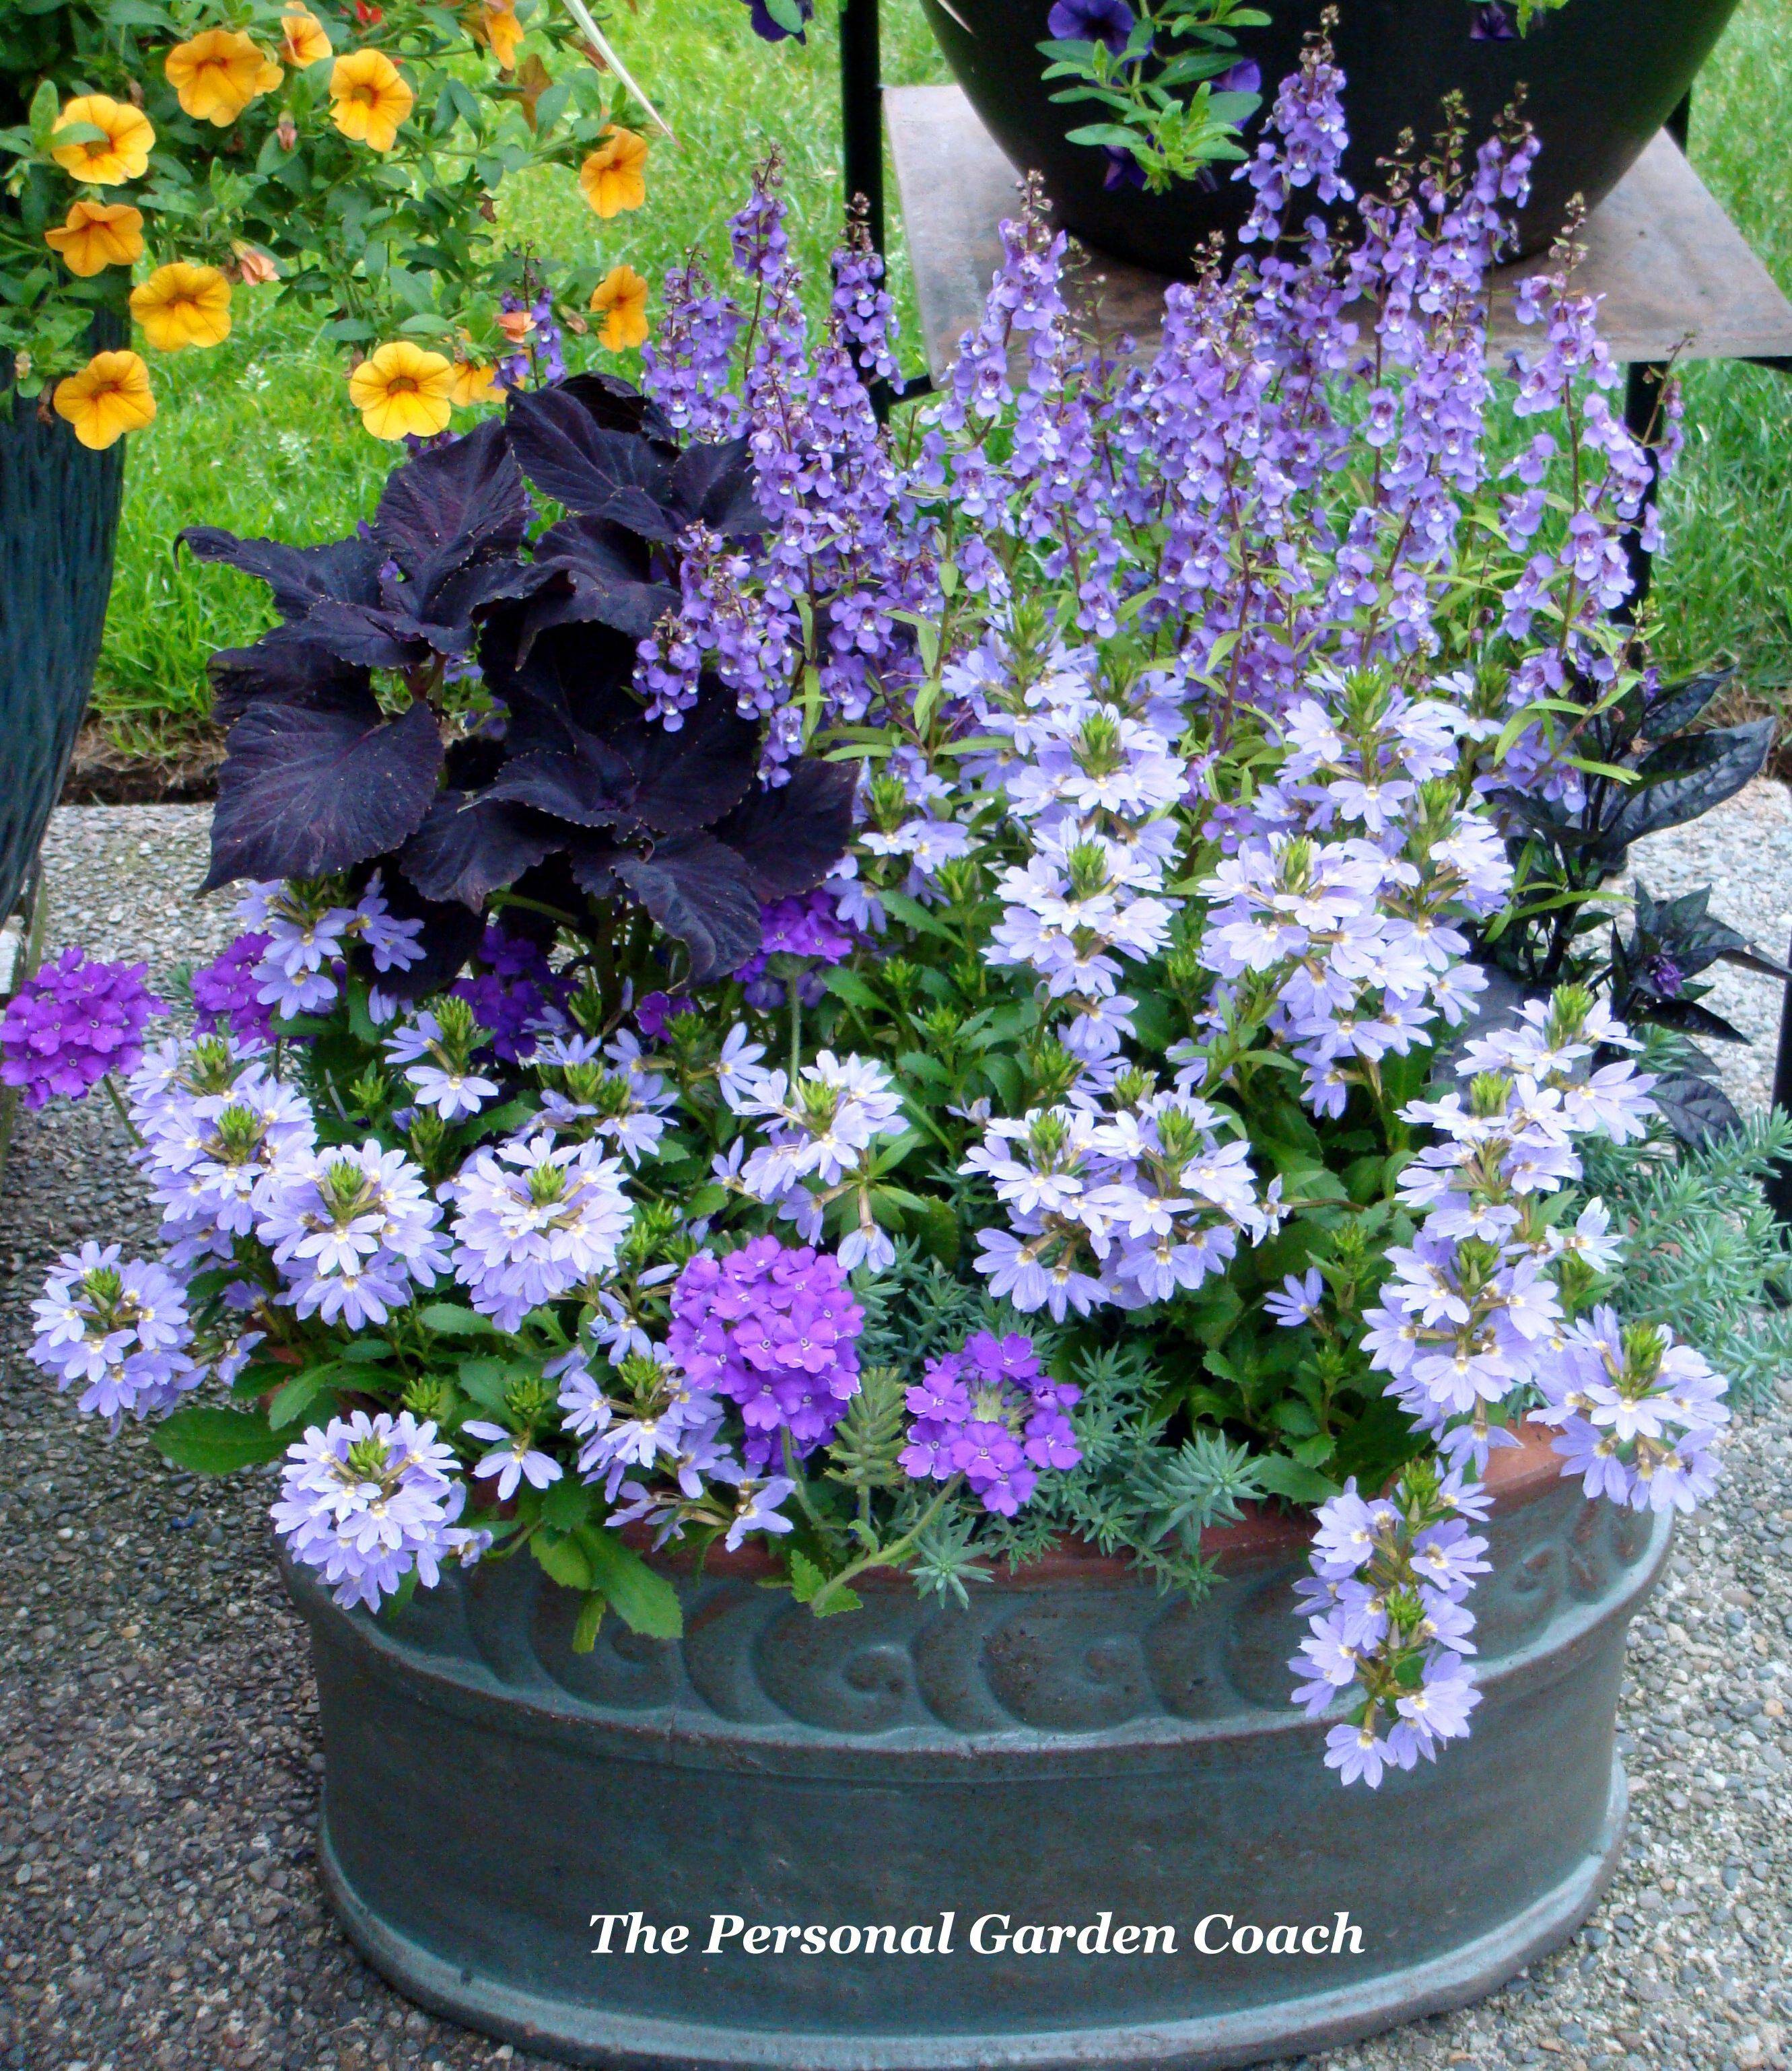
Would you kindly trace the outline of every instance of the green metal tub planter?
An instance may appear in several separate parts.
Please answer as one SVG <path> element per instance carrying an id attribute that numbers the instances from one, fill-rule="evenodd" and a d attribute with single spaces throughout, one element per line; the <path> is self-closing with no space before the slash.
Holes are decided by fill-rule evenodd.
<path id="1" fill-rule="evenodd" d="M 58 796 L 91 688 L 112 580 L 124 470 L 124 439 L 100 452 L 85 449 L 61 419 L 43 415 L 35 401 L 15 396 L 0 402 L 0 753 L 6 773 L 0 792 L 0 918 L 12 912 Z M 93 350 L 109 350 L 124 339 L 122 321 L 105 318 L 94 327 Z M 10 365 L 0 367 L 0 398 L 10 379 Z"/>
<path id="2" fill-rule="evenodd" d="M 1518 228 L 1525 252 L 1545 248 L 1559 232 L 1571 196 L 1597 206 L 1682 100 L 1734 10 L 1735 0 L 1573 0 L 1536 16 L 1522 37 L 1511 31 L 1511 9 L 1458 0 L 1351 0 L 1331 35 L 1343 75 L 1350 141 L 1344 170 L 1359 190 L 1380 184 L 1376 167 L 1409 129 L 1423 145 L 1440 129 L 1445 94 L 1463 96 L 1471 147 L 1519 95 L 1543 146 Z M 1051 0 L 925 0 L 922 5 L 949 63 L 990 133 L 1019 169 L 1039 171 L 1063 224 L 1094 249 L 1172 275 L 1187 276 L 1197 248 L 1214 232 L 1236 232 L 1249 211 L 1253 192 L 1226 162 L 1154 194 L 1118 178 L 1101 148 L 1068 141 L 1067 133 L 1106 119 L 1108 111 L 1092 103 L 1054 103 L 1065 81 L 1046 80 L 1040 44 L 1050 35 Z M 1272 18 L 1267 26 L 1236 29 L 1236 58 L 1257 67 L 1265 108 L 1280 81 L 1296 68 L 1304 39 L 1319 27 L 1325 0 L 1252 0 Z M 1243 147 L 1254 152 L 1264 109 L 1245 122 Z M 1151 61 L 1187 47 L 1163 35 Z"/>
<path id="3" fill-rule="evenodd" d="M 327 1762 L 319 1848 L 329 1897 L 359 1947 L 404 1992 L 447 2016 L 576 2064 L 789 2071 L 945 2071 L 945 2067 L 1220 2067 L 1301 2053 L 1472 2000 L 1569 1935 L 1595 1902 L 1619 1851 L 1626 1790 L 1613 1739 L 1626 1628 L 1666 1559 L 1670 1520 L 1587 1502 L 1538 1437 L 1495 1459 L 1491 1577 L 1481 1588 L 1477 1729 L 1445 1765 L 1391 1773 L 1378 1791 L 1343 1790 L 1318 1759 L 1324 1730 L 1287 1704 L 1306 1536 L 1293 1522 L 1261 1517 L 1211 1536 L 1225 1579 L 1199 1607 L 1158 1594 L 1125 1565 L 1071 1548 L 974 1592 L 969 1611 L 922 1601 L 905 1581 L 871 1589 L 861 1611 L 825 1620 L 758 1584 L 770 1564 L 740 1556 L 674 1569 L 687 1621 L 682 1641 L 646 1641 L 607 1621 L 592 1653 L 571 1651 L 578 1601 L 524 1558 L 449 1579 L 385 1621 L 340 1610 L 300 1574 L 291 1583 L 312 1629 Z"/>

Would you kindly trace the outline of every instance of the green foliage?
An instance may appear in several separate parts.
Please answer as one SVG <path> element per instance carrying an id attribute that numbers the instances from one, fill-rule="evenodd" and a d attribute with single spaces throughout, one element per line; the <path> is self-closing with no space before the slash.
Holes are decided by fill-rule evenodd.
<path id="1" fill-rule="evenodd" d="M 279 269 L 281 298 L 299 304 L 338 351 L 401 334 L 488 363 L 506 347 L 498 322 L 502 292 L 525 286 L 526 266 L 499 237 L 491 198 L 510 178 L 543 167 L 572 168 L 629 109 L 626 93 L 580 55 L 580 35 L 569 14 L 547 0 L 521 0 L 518 17 L 531 31 L 527 56 L 502 69 L 457 12 L 419 0 L 391 0 L 369 21 L 344 0 L 310 0 L 332 51 L 302 67 L 281 64 L 282 0 L 72 0 L 10 12 L 0 31 L 0 347 L 26 355 L 17 386 L 28 397 L 85 356 L 85 331 L 96 308 L 122 309 L 130 277 L 127 265 L 80 278 L 44 241 L 78 198 L 122 201 L 140 212 L 146 265 L 178 259 L 240 272 L 271 257 Z M 53 154 L 80 137 L 57 116 L 76 96 L 97 93 L 139 109 L 154 131 L 145 170 L 103 189 L 75 180 Z M 267 80 L 220 123 L 182 98 L 166 69 L 170 54 L 199 35 L 219 30 L 246 35 L 267 68 Z M 373 51 L 398 68 L 411 102 L 388 150 L 343 133 L 333 117 L 333 67 L 347 55 Z M 598 274 L 564 283 L 581 303 Z"/>
<path id="2" fill-rule="evenodd" d="M 188 1471 L 210 1475 L 225 1474 L 277 1458 L 289 1441 L 288 1434 L 271 1429 L 267 1418 L 257 1414 L 195 1404 L 185 1406 L 151 1427 L 151 1441 L 171 1463 Z"/>
<path id="3" fill-rule="evenodd" d="M 1629 1255 L 1605 1295 L 1626 1318 L 1667 1323 L 1730 1379 L 1732 1401 L 1744 1408 L 1763 1407 L 1792 1364 L 1792 1244 L 1765 1199 L 1761 1184 L 1774 1167 L 1792 1159 L 1792 1118 L 1778 1111 L 1753 1116 L 1696 1150 L 1680 1150 L 1658 1136 L 1639 1146 L 1589 1142 L 1585 1157 L 1586 1193 L 1600 1195 L 1630 1237 Z"/>

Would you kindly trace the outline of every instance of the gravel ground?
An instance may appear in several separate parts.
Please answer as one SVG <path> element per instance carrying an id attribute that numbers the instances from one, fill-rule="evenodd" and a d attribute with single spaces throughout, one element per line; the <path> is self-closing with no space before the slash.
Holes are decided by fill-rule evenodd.
<path id="1" fill-rule="evenodd" d="M 320 1901 L 311 1843 L 321 1755 L 302 1630 L 276 1582 L 260 1479 L 202 1483 L 166 1468 L 133 1428 L 114 1442 L 77 1423 L 19 1355 L 27 1304 L 53 1252 L 86 1235 L 146 1241 L 152 1230 L 110 1116 L 100 1102 L 20 1120 L 0 1214 L 0 2065 L 6 2071 L 354 2071 L 374 2064 L 458 2070 L 536 2061 L 425 2017 L 390 1991 L 344 1942 Z M 1573 1942 L 1478 2007 L 1306 2062 L 1306 2071 L 1407 2071 L 1419 2065 L 1555 2066 L 1564 2071 L 1750 2071 L 1792 2063 L 1792 1862 L 1786 1705 L 1792 1701 L 1792 1380 L 1773 1410 L 1741 1425 L 1717 1502 L 1679 1544 L 1663 1594 L 1634 1630 L 1622 1724 L 1634 1797 L 1627 1853 L 1610 1894 Z M 211 953 L 230 930 L 223 908 L 189 896 L 203 871 L 204 807 L 64 809 L 47 846 L 55 904 L 49 941 L 150 958 L 154 976 Z M 1792 931 L 1792 798 L 1762 784 L 1692 832 L 1647 843 L 1637 867 L 1658 895 L 1713 880 L 1720 913 L 1778 950 Z M 1758 1105 L 1770 1080 L 1778 987 L 1726 974 L 1715 1002 L 1767 1044 L 1723 1059 L 1733 1094 Z"/>

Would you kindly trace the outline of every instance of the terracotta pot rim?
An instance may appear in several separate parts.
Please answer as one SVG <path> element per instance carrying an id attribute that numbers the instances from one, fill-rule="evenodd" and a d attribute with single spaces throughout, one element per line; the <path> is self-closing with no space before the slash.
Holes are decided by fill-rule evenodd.
<path id="1" fill-rule="evenodd" d="M 1310 1515 L 1296 1516 L 1247 1503 L 1239 1522 L 1203 1531 L 1201 1552 L 1224 1567 L 1299 1552 L 1314 1536 Z M 1486 1481 L 1498 1507 L 1505 1511 L 1539 1499 L 1561 1477 L 1550 1431 L 1522 1421 L 1517 1427 L 1518 1446 L 1495 1450 L 1490 1458 Z M 990 1578 L 998 1586 L 1011 1588 L 1070 1581 L 1113 1584 L 1138 1574 L 1134 1561 L 1124 1556 L 1105 1554 L 1081 1538 L 1068 1533 L 1040 1559 L 1011 1573 L 1004 1565 L 992 1568 Z M 750 1545 L 731 1554 L 717 1544 L 703 1561 L 703 1573 L 720 1579 L 757 1581 L 782 1577 L 782 1567 L 766 1550 Z M 651 1554 L 654 1564 L 672 1573 L 689 1573 L 698 1565 L 695 1552 L 674 1547 Z M 853 1585 L 859 1590 L 909 1586 L 906 1575 L 891 1570 L 873 1570 Z M 624 1536 L 646 1552 L 651 1537 L 644 1528 L 630 1527 Z"/>

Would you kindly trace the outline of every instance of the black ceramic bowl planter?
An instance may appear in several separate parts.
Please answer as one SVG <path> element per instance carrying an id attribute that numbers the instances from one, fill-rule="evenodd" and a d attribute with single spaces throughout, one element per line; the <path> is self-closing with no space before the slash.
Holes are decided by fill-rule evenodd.
<path id="1" fill-rule="evenodd" d="M 1458 91 L 1466 100 L 1471 141 L 1484 136 L 1519 92 L 1543 146 L 1519 229 L 1527 253 L 1548 245 L 1575 194 L 1593 207 L 1614 185 L 1685 93 L 1732 14 L 1736 0 L 1576 0 L 1536 20 L 1523 39 L 1473 41 L 1467 0 L 1345 0 L 1333 40 L 1347 82 L 1344 98 L 1351 144 L 1344 169 L 1359 188 L 1376 185 L 1377 162 L 1392 153 L 1409 129 L 1424 143 L 1438 129 L 1443 95 Z M 1101 150 L 1066 141 L 1066 132 L 1101 117 L 1091 105 L 1055 105 L 1037 45 L 1046 35 L 1051 0 L 952 0 L 922 3 L 950 65 L 990 132 L 1019 170 L 1039 171 L 1063 224 L 1093 248 L 1169 274 L 1186 275 L 1195 251 L 1214 231 L 1235 231 L 1249 211 L 1253 191 L 1220 166 L 1212 192 L 1185 182 L 1163 195 L 1104 187 L 1106 162 Z M 1318 27 L 1324 0 L 1261 0 L 1271 25 L 1240 33 L 1240 55 L 1259 64 L 1267 106 L 1279 80 L 1296 68 L 1304 38 Z M 1262 111 L 1247 128 L 1245 145 L 1254 146 Z"/>
<path id="2" fill-rule="evenodd" d="M 331 1902 L 364 1954 L 407 1994 L 445 2015 L 577 2064 L 789 2071 L 945 2071 L 945 2067 L 1217 2067 L 1298 2053 L 1474 1999 L 1571 1932 L 1596 1900 L 1619 1848 L 1626 1790 L 1613 1742 L 1626 1628 L 1666 1558 L 1669 1520 L 1589 1503 L 1535 1435 L 1520 1453 L 1495 1455 L 1490 1577 L 1477 1594 L 1482 1701 L 1471 1739 L 1371 1791 L 1343 1788 L 1321 1763 L 1323 1733 L 1287 1702 L 1306 1536 L 1290 1523 L 1261 1519 L 1212 1536 L 1226 1579 L 1199 1608 L 1158 1594 L 1123 1564 L 1069 1550 L 975 1592 L 969 1611 L 921 1601 L 905 1580 L 870 1589 L 862 1611 L 823 1621 L 760 1582 L 763 1556 L 679 1573 L 686 1637 L 654 1643 L 606 1624 L 592 1654 L 570 1651 L 577 1601 L 524 1559 L 447 1581 L 388 1621 L 339 1610 L 309 1580 L 293 1583 L 312 1630 L 327 1762 L 320 1852 Z"/>

